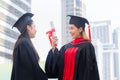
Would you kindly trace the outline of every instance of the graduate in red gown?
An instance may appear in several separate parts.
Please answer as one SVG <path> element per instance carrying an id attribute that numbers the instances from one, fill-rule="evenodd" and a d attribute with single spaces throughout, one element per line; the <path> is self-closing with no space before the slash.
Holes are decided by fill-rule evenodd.
<path id="1" fill-rule="evenodd" d="M 52 48 L 49 52 L 46 60 L 45 69 L 46 73 L 49 79 L 50 78 L 58 78 L 58 80 L 100 80 L 99 75 L 97 63 L 96 59 L 95 52 L 94 48 L 91 42 L 91 38 L 89 34 L 89 39 L 87 36 L 85 32 L 85 23 L 89 24 L 88 20 L 82 17 L 75 16 L 71 15 L 69 15 L 71 18 L 69 24 L 69 31 L 73 40 L 69 43 L 63 46 L 62 47 L 60 50 L 56 49 L 58 48 L 54 46 L 54 43 L 52 46 Z M 53 36 L 53 42 L 56 40 L 55 36 L 54 38 Z M 90 35 L 90 32 L 89 33 Z"/>

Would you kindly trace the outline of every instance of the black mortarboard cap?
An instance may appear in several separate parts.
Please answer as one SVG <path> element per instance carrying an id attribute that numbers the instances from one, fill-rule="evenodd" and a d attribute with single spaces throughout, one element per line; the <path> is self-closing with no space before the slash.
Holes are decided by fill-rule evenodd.
<path id="1" fill-rule="evenodd" d="M 31 13 L 26 13 L 22 15 L 16 22 L 13 26 L 12 28 L 15 27 L 22 33 L 26 28 L 26 24 L 27 26 L 28 22 L 32 20 L 31 17 L 34 15 Z"/>
<path id="2" fill-rule="evenodd" d="M 89 26 L 89 24 L 88 20 L 82 17 L 80 17 L 72 15 L 67 15 L 71 17 L 69 23 L 69 24 L 73 24 L 77 27 L 79 27 L 77 28 L 83 27 L 83 30 L 85 28 L 85 24 L 86 22 Z"/>

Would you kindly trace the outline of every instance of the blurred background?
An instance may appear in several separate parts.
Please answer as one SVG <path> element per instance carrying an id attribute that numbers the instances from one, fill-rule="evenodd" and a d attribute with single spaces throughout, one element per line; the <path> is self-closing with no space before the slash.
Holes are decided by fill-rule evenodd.
<path id="1" fill-rule="evenodd" d="M 65 16 L 68 15 L 75 15 L 84 17 L 88 19 L 90 23 L 92 36 L 92 42 L 95 48 L 99 71 L 101 80 L 120 80 L 120 29 L 120 13 L 119 9 L 120 5 L 119 6 L 120 1 L 118 0 L 0 0 L 0 80 L 10 80 L 11 73 L 12 67 L 12 53 L 14 46 L 15 41 L 16 41 L 18 36 L 20 34 L 16 28 L 12 28 L 12 26 L 20 16 L 27 12 L 32 12 L 34 15 L 33 19 L 36 25 L 37 31 L 36 37 L 32 40 L 34 44 L 34 45 L 38 52 L 40 57 L 40 67 L 41 65 L 44 70 L 44 65 L 47 54 L 50 48 L 51 48 L 49 40 L 47 35 L 45 33 L 51 29 L 50 24 L 51 21 L 53 21 L 57 36 L 59 40 L 58 43 L 58 48 L 60 49 L 62 45 L 63 45 L 71 41 L 71 38 L 68 29 L 69 18 Z"/>

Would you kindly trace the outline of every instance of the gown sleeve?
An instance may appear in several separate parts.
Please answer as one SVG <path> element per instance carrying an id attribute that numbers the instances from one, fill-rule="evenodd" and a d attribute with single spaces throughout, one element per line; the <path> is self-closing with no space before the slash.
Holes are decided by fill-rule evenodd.
<path id="1" fill-rule="evenodd" d="M 46 57 L 45 70 L 48 78 L 58 78 L 58 66 L 59 56 L 59 52 L 57 48 L 56 48 L 53 54 L 52 50 L 51 49 L 48 53 L 47 59 Z"/>
<path id="2" fill-rule="evenodd" d="M 78 76 L 74 76 L 77 78 L 75 79 L 88 80 L 100 80 L 99 77 L 98 68 L 96 59 L 94 47 L 93 48 L 92 44 L 90 44 L 86 46 L 87 47 L 82 49 L 78 52 L 80 53 L 78 60 L 77 58 L 77 63 L 78 61 L 76 72 L 78 72 L 78 75 L 77 73 Z"/>
<path id="3" fill-rule="evenodd" d="M 14 53 L 13 67 L 11 80 L 47 80 L 47 76 L 46 75 L 39 65 L 38 61 L 35 56 L 35 52 L 33 48 L 31 46 L 27 41 L 25 41 L 19 45 L 17 45 L 19 46 L 15 48 Z"/>
<path id="4" fill-rule="evenodd" d="M 58 79 L 62 80 L 62 75 L 63 77 L 62 73 L 63 75 L 64 61 L 64 53 L 67 47 L 66 45 L 62 46 L 60 50 L 59 50 L 56 48 L 53 54 L 52 50 L 51 49 L 48 53 L 47 59 L 46 57 L 45 70 L 48 78 L 60 78 Z"/>

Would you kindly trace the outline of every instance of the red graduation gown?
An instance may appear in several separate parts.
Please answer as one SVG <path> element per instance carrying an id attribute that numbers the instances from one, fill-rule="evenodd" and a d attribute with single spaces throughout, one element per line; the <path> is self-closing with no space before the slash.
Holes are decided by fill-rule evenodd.
<path id="1" fill-rule="evenodd" d="M 50 50 L 47 57 L 45 66 L 45 70 L 47 74 L 48 77 L 51 78 L 58 78 L 58 80 L 99 80 L 99 76 L 97 64 L 95 54 L 94 48 L 92 44 L 88 41 L 87 41 L 82 38 L 78 38 L 76 39 L 70 43 L 67 44 L 63 46 L 60 50 L 59 52 L 57 48 L 56 48 L 54 53 L 52 53 L 52 50 Z"/>

